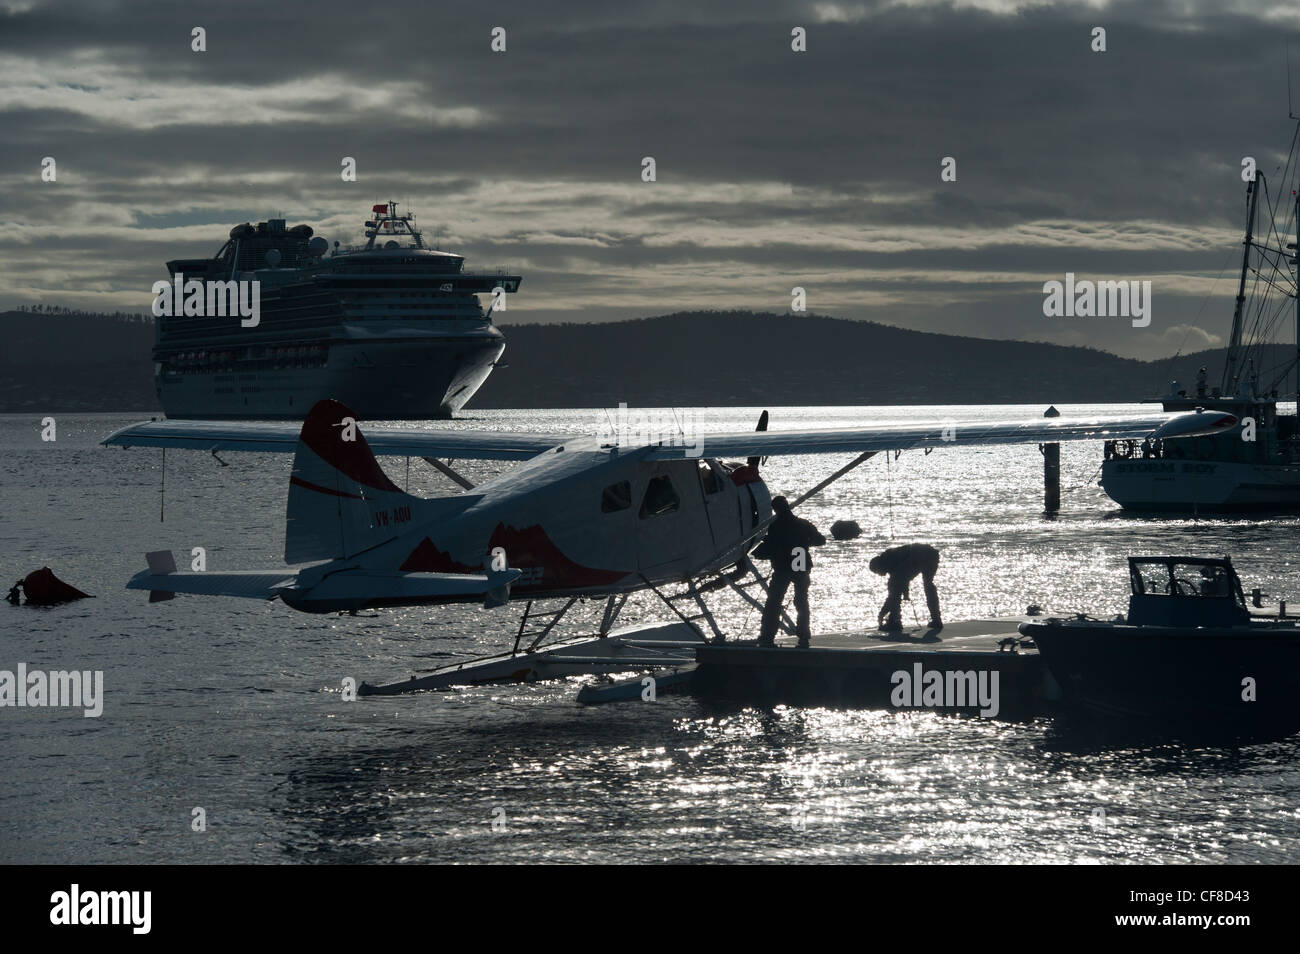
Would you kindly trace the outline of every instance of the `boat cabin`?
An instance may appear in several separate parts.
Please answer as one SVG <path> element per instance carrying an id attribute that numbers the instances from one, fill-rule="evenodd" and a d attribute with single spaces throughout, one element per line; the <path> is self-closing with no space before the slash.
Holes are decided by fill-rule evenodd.
<path id="1" fill-rule="evenodd" d="M 1159 557 L 1129 557 L 1131 591 L 1127 621 L 1128 625 L 1211 627 L 1242 625 L 1249 622 L 1250 618 L 1239 579 L 1229 558 Z"/>

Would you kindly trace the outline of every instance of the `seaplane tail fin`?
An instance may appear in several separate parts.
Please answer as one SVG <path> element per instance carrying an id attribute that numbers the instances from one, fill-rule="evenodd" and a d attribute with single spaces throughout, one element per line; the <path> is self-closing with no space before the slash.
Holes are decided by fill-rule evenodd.
<path id="1" fill-rule="evenodd" d="M 326 399 L 317 403 L 306 417 L 301 430 L 293 464 L 286 515 L 285 559 L 288 564 L 350 557 L 397 537 L 407 529 L 421 500 L 398 489 L 383 472 L 361 432 L 355 414 L 339 402 Z"/>

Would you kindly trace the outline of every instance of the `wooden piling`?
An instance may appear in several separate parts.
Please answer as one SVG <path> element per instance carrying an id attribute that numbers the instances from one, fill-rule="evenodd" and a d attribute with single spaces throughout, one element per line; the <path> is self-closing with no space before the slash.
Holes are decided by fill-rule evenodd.
<path id="1" fill-rule="evenodd" d="M 1061 496 L 1060 489 L 1060 443 L 1048 443 L 1041 446 L 1044 460 L 1044 503 L 1045 513 L 1052 514 L 1059 512 Z M 1059 411 L 1052 405 L 1044 414 L 1045 418 L 1059 417 Z"/>

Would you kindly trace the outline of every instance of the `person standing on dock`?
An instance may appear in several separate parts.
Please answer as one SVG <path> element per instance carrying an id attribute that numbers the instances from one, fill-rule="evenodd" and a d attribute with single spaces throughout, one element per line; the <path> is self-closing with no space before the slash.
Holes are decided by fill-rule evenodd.
<path id="1" fill-rule="evenodd" d="M 878 614 L 878 626 L 887 631 L 902 631 L 901 600 L 908 597 L 909 584 L 917 575 L 921 575 L 931 620 L 929 625 L 932 630 L 942 629 L 942 623 L 938 595 L 934 582 L 940 559 L 939 551 L 928 544 L 909 544 L 888 549 L 871 560 L 869 569 L 880 576 L 888 576 L 888 595 Z"/>
<path id="2" fill-rule="evenodd" d="M 793 582 L 794 588 L 794 604 L 796 612 L 796 630 L 799 648 L 808 648 L 810 644 L 810 613 L 808 597 L 812 564 L 809 549 L 827 542 L 812 523 L 794 516 L 785 496 L 777 496 L 771 500 L 775 516 L 762 543 L 752 552 L 755 557 L 768 559 L 773 569 L 768 584 L 767 600 L 763 611 L 758 646 L 773 647 L 786 593 Z"/>

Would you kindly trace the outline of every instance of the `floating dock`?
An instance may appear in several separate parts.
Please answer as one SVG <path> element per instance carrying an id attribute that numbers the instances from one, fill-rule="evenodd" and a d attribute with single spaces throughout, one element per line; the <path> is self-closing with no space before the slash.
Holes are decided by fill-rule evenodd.
<path id="1" fill-rule="evenodd" d="M 1031 640 L 1020 635 L 1016 625 L 1034 617 L 1020 616 L 949 623 L 939 632 L 917 627 L 894 635 L 877 632 L 814 635 L 811 648 L 797 649 L 789 637 L 779 639 L 777 648 L 761 648 L 749 642 L 699 646 L 690 690 L 699 698 L 759 704 L 877 708 L 911 708 L 970 713 L 998 719 L 1030 719 L 1060 702 L 1060 690 Z"/>
<path id="2" fill-rule="evenodd" d="M 640 670 L 640 674 L 620 679 L 604 678 L 582 687 L 577 700 L 584 704 L 643 701 L 671 692 L 689 692 L 702 699 L 746 704 L 860 708 L 920 708 L 1014 720 L 1033 718 L 1060 702 L 1061 692 L 1032 641 L 1018 633 L 1018 623 L 1042 617 L 1017 616 L 953 622 L 938 631 L 917 627 L 897 633 L 869 632 L 816 634 L 809 649 L 796 649 L 793 636 L 779 636 L 776 648 L 762 648 L 752 642 L 707 643 L 695 625 L 682 621 L 623 627 L 603 636 L 572 637 L 542 646 L 454 663 L 382 685 L 361 684 L 360 695 L 384 695 L 467 686 L 525 682 L 591 673 L 622 674 Z"/>

